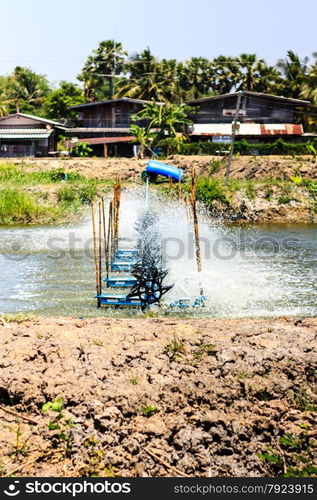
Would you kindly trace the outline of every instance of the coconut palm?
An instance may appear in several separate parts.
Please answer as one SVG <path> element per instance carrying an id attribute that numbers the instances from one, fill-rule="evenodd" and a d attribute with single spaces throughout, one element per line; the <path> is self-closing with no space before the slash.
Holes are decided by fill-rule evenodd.
<path id="1" fill-rule="evenodd" d="M 287 97 L 296 98 L 300 98 L 302 90 L 303 84 L 306 82 L 308 74 L 308 64 L 309 58 L 305 57 L 302 61 L 300 57 L 291 50 L 287 52 L 287 57 L 278 61 L 277 66 L 281 73 L 283 78 L 281 81 L 279 89 L 281 94 Z"/>
<path id="2" fill-rule="evenodd" d="M 46 96 L 48 95 L 50 90 L 46 77 L 35 73 L 28 68 L 18 66 L 8 78 L 8 83 L 6 91 L 6 98 L 9 105 L 9 112 L 17 111 L 32 113 L 39 112 Z"/>
<path id="3" fill-rule="evenodd" d="M 127 97 L 148 100 L 152 98 L 159 100 L 164 97 L 158 82 L 159 69 L 158 62 L 151 52 L 149 47 L 139 54 L 136 54 L 131 57 L 125 66 L 125 70 L 129 73 L 129 79 L 123 78 L 118 82 L 116 95 L 114 97 Z"/>

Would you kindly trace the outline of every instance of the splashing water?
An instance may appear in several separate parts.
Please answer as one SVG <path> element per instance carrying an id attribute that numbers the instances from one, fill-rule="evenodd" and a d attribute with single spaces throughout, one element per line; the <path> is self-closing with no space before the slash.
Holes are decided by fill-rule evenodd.
<path id="1" fill-rule="evenodd" d="M 198 275 L 195 255 L 193 225 L 187 207 L 176 202 L 160 198 L 154 190 L 149 190 L 148 209 L 156 214 L 162 244 L 163 266 L 170 271 L 164 283 L 175 285 L 162 300 L 163 308 L 179 298 L 188 297 L 192 303 L 198 295 L 201 285 L 208 300 L 204 308 L 194 310 L 186 310 L 186 314 L 193 314 L 214 317 L 233 317 L 287 315 L 316 315 L 317 291 L 315 280 L 317 272 L 317 225 L 267 225 L 244 227 L 235 226 L 229 227 L 218 221 L 212 221 L 202 211 L 200 215 L 200 233 L 202 260 L 202 274 Z M 137 310 L 97 310 L 94 298 L 94 265 L 92 247 L 91 220 L 89 216 L 79 226 L 49 227 L 0 228 L 0 312 L 34 311 L 40 314 L 71 315 L 107 315 L 118 314 L 139 315 Z M 139 188 L 123 192 L 120 215 L 120 236 L 126 238 L 121 244 L 130 246 L 137 238 L 135 223 L 145 209 L 144 189 Z"/>

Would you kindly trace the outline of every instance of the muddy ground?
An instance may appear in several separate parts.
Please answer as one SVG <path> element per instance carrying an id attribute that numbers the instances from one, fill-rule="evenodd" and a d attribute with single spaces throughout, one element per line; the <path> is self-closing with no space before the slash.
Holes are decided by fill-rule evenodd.
<path id="1" fill-rule="evenodd" d="M 149 160 L 139 160 L 131 158 L 68 158 L 64 159 L 52 158 L 25 158 L 12 160 L 18 165 L 22 163 L 29 166 L 33 166 L 37 169 L 41 168 L 50 169 L 62 168 L 66 171 L 75 170 L 86 177 L 92 177 L 105 180 L 114 179 L 119 173 L 122 180 L 133 180 L 140 181 L 140 175 Z M 256 157 L 246 156 L 234 157 L 232 165 L 232 178 L 245 179 L 262 179 L 270 177 L 277 179 L 288 179 L 299 171 L 304 178 L 317 179 L 317 163 L 309 154 L 296 160 L 291 157 L 276 156 Z M 194 166 L 199 175 L 210 175 L 214 177 L 225 178 L 226 159 L 218 156 L 199 155 L 191 156 L 174 155 L 163 161 L 184 169 L 188 174 Z M 210 170 L 215 162 L 223 160 L 223 164 L 211 174 Z"/>
<path id="2" fill-rule="evenodd" d="M 317 475 L 316 420 L 317 398 L 316 390 L 317 338 L 317 318 L 304 319 L 294 318 L 224 320 L 220 319 L 199 319 L 181 320 L 169 318 L 119 319 L 100 318 L 96 319 L 46 318 L 15 323 L 0 319 L 0 446 L 0 470 L 2 475 L 41 476 L 240 476 Z M 48 405 L 45 412 L 40 412 L 44 404 L 62 398 L 55 406 Z"/>

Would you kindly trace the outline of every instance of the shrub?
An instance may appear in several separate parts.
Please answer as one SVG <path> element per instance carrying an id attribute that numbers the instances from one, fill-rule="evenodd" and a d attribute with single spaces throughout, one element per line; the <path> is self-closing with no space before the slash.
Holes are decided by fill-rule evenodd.
<path id="1" fill-rule="evenodd" d="M 82 142 L 81 142 L 77 144 L 72 148 L 72 156 L 79 157 L 88 157 L 92 156 L 93 152 L 93 150 L 88 143 Z"/>
<path id="2" fill-rule="evenodd" d="M 210 179 L 206 177 L 202 177 L 197 179 L 196 192 L 196 196 L 197 200 L 201 201 L 209 206 L 215 199 L 222 202 L 228 204 L 228 200 L 226 196 L 224 191 L 223 184 L 220 180 L 216 179 Z"/>

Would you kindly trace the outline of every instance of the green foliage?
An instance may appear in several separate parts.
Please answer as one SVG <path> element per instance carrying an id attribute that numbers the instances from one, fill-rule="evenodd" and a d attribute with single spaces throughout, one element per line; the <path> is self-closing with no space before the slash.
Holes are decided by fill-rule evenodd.
<path id="1" fill-rule="evenodd" d="M 149 417 L 156 413 L 158 411 L 156 406 L 151 404 L 147 404 L 149 405 L 141 406 L 141 409 L 142 413 L 145 417 Z"/>
<path id="2" fill-rule="evenodd" d="M 131 384 L 133 385 L 137 385 L 139 384 L 139 380 L 138 376 L 133 376 L 130 380 Z"/>
<path id="3" fill-rule="evenodd" d="M 50 91 L 48 81 L 44 75 L 37 74 L 30 69 L 29 68 L 17 66 L 14 70 L 12 74 L 7 77 L 2 99 L 6 104 L 5 114 L 20 112 L 30 114 L 42 114 L 42 107 L 44 102 Z"/>
<path id="4" fill-rule="evenodd" d="M 316 441 L 306 432 L 302 432 L 298 435 L 294 435 L 290 433 L 285 433 L 279 440 L 279 445 L 280 453 L 275 453 L 270 450 L 266 450 L 265 452 L 258 455 L 260 459 L 265 461 L 273 467 L 274 472 L 285 477 L 315 477 L 317 474 L 317 468 L 312 464 L 316 451 Z"/>
<path id="5" fill-rule="evenodd" d="M 174 338 L 169 340 L 164 349 L 164 353 L 168 356 L 170 362 L 176 361 L 176 359 L 177 359 L 183 355 L 185 351 L 184 342 L 176 337 L 175 335 Z"/>
<path id="6" fill-rule="evenodd" d="M 280 198 L 279 196 L 278 202 L 280 205 L 283 204 L 289 204 L 292 200 L 292 198 L 285 196 L 281 196 Z"/>
<path id="7" fill-rule="evenodd" d="M 205 356 L 215 356 L 217 352 L 216 346 L 214 344 L 206 343 L 201 343 L 198 347 L 198 348 L 193 351 L 193 355 L 196 360 L 199 361 Z"/>
<path id="8" fill-rule="evenodd" d="M 72 446 L 72 429 L 74 426 L 73 419 L 66 414 L 64 406 L 63 398 L 59 397 L 52 401 L 45 403 L 42 407 L 41 412 L 43 415 L 48 413 L 50 417 L 47 427 L 49 431 L 53 431 L 55 436 L 57 440 L 57 444 L 62 444 L 64 450 L 65 456 L 68 456 L 71 450 Z"/>
<path id="9" fill-rule="evenodd" d="M 11 163 L 0 165 L 0 182 L 3 183 L 15 185 L 23 185 L 25 186 L 43 184 L 57 183 L 66 178 L 64 170 L 60 168 L 58 169 L 46 170 L 32 171 L 23 166 L 17 166 Z M 84 177 L 76 171 L 69 171 L 67 174 L 67 181 L 75 181 L 84 180 Z"/>
<path id="10" fill-rule="evenodd" d="M 0 190 L 0 224 L 11 224 L 12 222 L 17 223 L 17 222 L 24 223 L 30 222 L 34 219 L 44 218 L 50 215 L 48 209 L 44 207 L 40 207 L 32 196 L 20 191 L 13 189 L 6 188 Z"/>
<path id="11" fill-rule="evenodd" d="M 71 184 L 73 185 L 66 185 L 59 189 L 57 193 L 58 200 L 65 205 L 69 205 L 74 204 L 79 206 L 88 203 L 96 197 L 97 193 L 97 185 L 95 180 L 89 180 L 91 181 L 84 185 Z"/>
<path id="12" fill-rule="evenodd" d="M 116 79 L 123 69 L 124 57 L 128 54 L 123 48 L 121 43 L 114 40 L 103 40 L 87 59 L 82 71 L 78 76 L 78 79 L 84 83 L 84 90 L 86 101 L 91 102 L 95 100 L 102 100 L 112 98 L 114 91 L 114 87 Z"/>
<path id="13" fill-rule="evenodd" d="M 71 152 L 72 156 L 77 157 L 88 157 L 92 156 L 93 152 L 93 150 L 88 143 L 82 142 L 80 142 L 73 147 Z"/>
<path id="14" fill-rule="evenodd" d="M 208 171 L 209 175 L 212 175 L 218 171 L 223 165 L 223 161 L 219 160 L 213 159 L 210 162 L 210 166 Z"/>
<path id="15" fill-rule="evenodd" d="M 315 212 L 317 211 L 317 181 L 313 181 L 311 180 L 305 182 L 305 185 L 309 193 L 309 197 L 310 196 L 312 210 Z"/>
<path id="16" fill-rule="evenodd" d="M 316 148 L 316 141 L 311 143 L 288 143 L 281 139 L 276 140 L 274 143 L 260 144 L 252 144 L 244 139 L 239 141 L 235 141 L 234 148 L 234 154 L 247 155 L 254 155 L 254 151 L 258 155 L 290 155 L 294 157 L 297 155 L 303 155 L 307 154 L 307 145 L 311 145 Z M 221 154 L 225 155 L 228 149 L 228 145 L 226 144 L 217 143 L 210 141 L 203 141 L 205 142 L 186 143 L 181 145 L 179 149 L 179 154 L 186 155 L 214 155 Z"/>
<path id="17" fill-rule="evenodd" d="M 44 101 L 43 109 L 44 115 L 48 118 L 59 121 L 72 120 L 77 120 L 77 113 L 69 109 L 72 106 L 81 104 L 85 102 L 83 91 L 75 84 L 62 81 L 59 88 L 51 92 Z"/>
<path id="18" fill-rule="evenodd" d="M 196 190 L 196 200 L 201 201 L 207 205 L 209 205 L 215 200 L 220 201 L 228 205 L 228 200 L 225 192 L 223 182 L 217 179 L 211 179 L 207 177 L 200 177 L 197 179 Z"/>
<path id="19" fill-rule="evenodd" d="M 307 394 L 306 390 L 302 389 L 297 389 L 294 393 L 294 400 L 297 407 L 298 408 L 303 411 L 313 411 L 317 412 L 317 404 L 314 404 L 314 402 L 310 400 L 310 399 Z"/>

